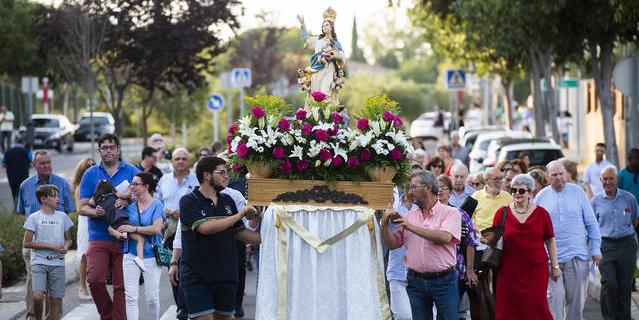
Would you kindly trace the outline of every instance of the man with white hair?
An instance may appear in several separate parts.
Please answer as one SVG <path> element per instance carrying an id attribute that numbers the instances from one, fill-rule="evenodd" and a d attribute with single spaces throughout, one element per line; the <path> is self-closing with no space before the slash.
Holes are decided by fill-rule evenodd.
<path id="1" fill-rule="evenodd" d="M 601 285 L 600 298 L 602 315 L 604 319 L 631 319 L 631 292 L 635 269 L 637 244 L 634 238 L 634 229 L 637 225 L 637 201 L 631 193 L 618 188 L 617 168 L 611 165 L 603 168 L 600 174 L 600 178 L 604 192 L 596 195 L 592 198 L 591 203 L 599 224 L 602 238 L 601 248 L 603 255 L 599 268 L 601 275 Z"/>
<path id="2" fill-rule="evenodd" d="M 475 191 L 474 189 L 466 184 L 466 181 L 469 173 L 468 169 L 465 165 L 461 164 L 454 164 L 451 170 L 451 179 L 453 183 L 453 189 L 450 194 L 449 203 L 451 205 L 458 208 L 463 204 L 467 197 L 471 196 Z"/>
<path id="3" fill-rule="evenodd" d="M 460 145 L 460 136 L 457 130 L 450 133 L 450 138 L 452 150 L 452 157 L 459 160 L 467 166 L 469 162 L 469 149 L 464 146 Z"/>
<path id="4" fill-rule="evenodd" d="M 173 173 L 163 175 L 158 183 L 156 196 L 164 205 L 167 224 L 167 231 L 165 231 L 165 241 L 172 247 L 176 233 L 176 229 L 179 224 L 179 202 L 181 197 L 192 192 L 199 184 L 195 173 L 190 171 L 190 155 L 186 149 L 182 148 L 178 148 L 172 154 Z M 178 319 L 186 319 L 188 315 L 183 295 L 180 289 L 178 281 L 171 281 L 174 298 L 177 307 Z M 174 258 L 172 263 L 175 271 L 177 271 L 177 264 L 178 258 Z M 180 248 L 174 248 L 174 254 L 178 257 Z"/>
<path id="5" fill-rule="evenodd" d="M 543 207 L 550 213 L 557 245 L 560 276 L 556 281 L 549 281 L 548 288 L 548 300 L 550 309 L 554 319 L 564 319 L 564 310 L 566 319 L 582 319 L 587 290 L 588 280 L 589 260 L 592 259 L 597 265 L 601 259 L 601 253 L 600 249 L 601 239 L 599 227 L 594 212 L 586 194 L 581 186 L 566 182 L 566 171 L 560 160 L 554 160 L 547 165 L 548 175 L 551 185 L 541 190 L 535 198 L 534 203 Z"/>

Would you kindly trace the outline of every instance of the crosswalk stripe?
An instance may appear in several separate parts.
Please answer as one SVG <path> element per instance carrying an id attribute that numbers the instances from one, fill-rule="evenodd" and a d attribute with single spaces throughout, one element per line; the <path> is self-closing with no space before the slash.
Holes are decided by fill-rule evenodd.
<path id="1" fill-rule="evenodd" d="M 161 320 L 171 320 L 176 319 L 177 312 L 177 308 L 176 305 L 171 305 L 162 316 L 160 319 Z"/>
<path id="2" fill-rule="evenodd" d="M 96 308 L 92 302 L 87 304 L 80 304 L 73 309 L 73 310 L 63 317 L 63 320 L 94 320 L 92 319 L 98 320 L 100 319 Z"/>

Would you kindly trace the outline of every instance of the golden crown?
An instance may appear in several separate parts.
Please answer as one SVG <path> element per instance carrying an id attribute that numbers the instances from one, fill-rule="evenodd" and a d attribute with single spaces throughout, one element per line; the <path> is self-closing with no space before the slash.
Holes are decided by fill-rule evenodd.
<path id="1" fill-rule="evenodd" d="M 323 20 L 325 21 L 329 21 L 334 23 L 336 18 L 336 13 L 331 7 L 327 7 L 329 8 L 323 13 Z"/>

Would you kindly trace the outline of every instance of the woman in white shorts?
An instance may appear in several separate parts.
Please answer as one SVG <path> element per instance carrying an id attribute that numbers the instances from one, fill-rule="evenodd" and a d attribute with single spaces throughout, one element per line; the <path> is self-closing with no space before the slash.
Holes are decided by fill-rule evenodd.
<path id="1" fill-rule="evenodd" d="M 77 237 L 76 241 L 77 247 L 77 252 L 76 257 L 79 261 L 79 265 L 77 270 L 80 280 L 79 297 L 82 299 L 91 299 L 91 296 L 88 290 L 86 278 L 87 261 L 86 256 L 88 245 L 88 216 L 78 215 Z M 78 187 L 84 174 L 87 169 L 96 164 L 95 160 L 87 158 L 79 162 L 75 170 L 74 179 L 72 185 L 74 197 L 77 207 L 79 202 L 79 189 Z"/>

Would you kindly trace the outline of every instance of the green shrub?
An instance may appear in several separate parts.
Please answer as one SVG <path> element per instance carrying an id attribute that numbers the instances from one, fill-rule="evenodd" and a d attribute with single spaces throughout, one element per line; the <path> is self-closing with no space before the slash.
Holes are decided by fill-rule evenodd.
<path id="1" fill-rule="evenodd" d="M 72 244 L 70 248 L 72 250 L 78 249 L 77 248 L 77 240 L 78 220 L 78 213 L 76 212 L 72 212 L 74 213 L 69 214 L 69 216 L 73 222 L 74 226 L 72 227 L 70 231 L 70 235 L 72 240 Z"/>
<path id="2" fill-rule="evenodd" d="M 13 284 L 22 278 L 25 274 L 25 267 L 22 255 L 22 246 L 24 234 L 23 223 L 24 225 L 24 216 L 6 211 L 2 211 L 0 214 L 0 242 L 4 247 L 4 252 L 0 256 L 3 267 L 3 285 L 7 286 Z"/>

